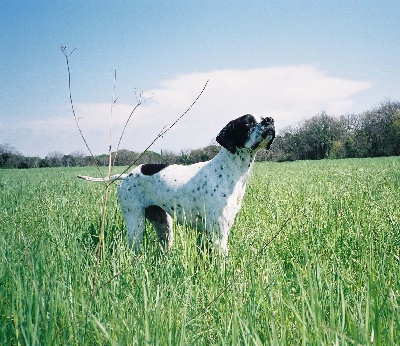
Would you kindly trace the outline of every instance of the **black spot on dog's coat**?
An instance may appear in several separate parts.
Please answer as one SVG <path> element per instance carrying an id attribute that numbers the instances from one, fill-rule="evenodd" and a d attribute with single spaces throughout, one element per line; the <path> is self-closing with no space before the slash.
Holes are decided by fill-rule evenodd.
<path id="1" fill-rule="evenodd" d="M 141 167 L 141 173 L 148 176 L 153 175 L 159 172 L 168 166 L 168 164 L 143 164 Z"/>

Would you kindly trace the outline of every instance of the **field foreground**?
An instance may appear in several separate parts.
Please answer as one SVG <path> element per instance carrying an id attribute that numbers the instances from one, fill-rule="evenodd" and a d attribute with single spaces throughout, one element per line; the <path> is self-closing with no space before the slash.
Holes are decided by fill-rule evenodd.
<path id="1" fill-rule="evenodd" d="M 104 243 L 100 263 L 96 266 L 104 185 L 77 180 L 76 174 L 97 174 L 94 168 L 10 170 L 0 170 L 0 345 L 170 345 L 350 345 L 355 344 L 400 345 L 400 157 L 386 158 L 256 164 L 249 182 L 242 209 L 237 217 L 229 239 L 230 253 L 225 270 L 221 270 L 221 260 L 198 249 L 196 232 L 176 225 L 174 248 L 170 254 L 162 255 L 153 230 L 148 228 L 140 256 L 135 256 L 128 248 L 122 217 L 113 186 L 108 201 Z"/>

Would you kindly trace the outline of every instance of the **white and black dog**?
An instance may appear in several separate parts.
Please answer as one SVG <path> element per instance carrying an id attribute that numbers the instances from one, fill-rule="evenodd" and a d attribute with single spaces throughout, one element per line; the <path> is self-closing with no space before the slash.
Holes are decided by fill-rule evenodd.
<path id="1" fill-rule="evenodd" d="M 216 140 L 222 147 L 220 151 L 212 160 L 187 166 L 181 165 L 147 164 L 138 166 L 130 174 L 114 175 L 104 180 L 111 181 L 118 179 L 123 180 L 118 189 L 118 197 L 127 227 L 128 236 L 130 245 L 138 252 L 142 241 L 146 218 L 153 224 L 160 241 L 167 250 L 171 248 L 173 240 L 172 219 L 196 229 L 201 230 L 205 229 L 209 238 L 213 243 L 218 252 L 228 255 L 228 236 L 236 215 L 240 209 L 250 171 L 254 162 L 257 150 L 264 144 L 268 150 L 275 136 L 274 120 L 270 117 L 262 118 L 247 114 L 229 122 L 219 133 Z M 103 178 L 95 178 L 84 176 L 77 176 L 90 181 L 104 181 Z"/>

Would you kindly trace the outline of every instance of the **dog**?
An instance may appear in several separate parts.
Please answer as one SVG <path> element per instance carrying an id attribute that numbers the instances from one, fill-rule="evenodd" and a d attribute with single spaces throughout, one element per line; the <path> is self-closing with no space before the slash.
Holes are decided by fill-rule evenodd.
<path id="1" fill-rule="evenodd" d="M 117 190 L 118 198 L 127 228 L 129 243 L 136 253 L 139 252 L 145 228 L 145 219 L 149 220 L 152 224 L 164 249 L 169 251 L 173 243 L 172 219 L 185 224 L 194 229 L 201 231 L 206 231 L 208 237 L 212 242 L 217 252 L 228 256 L 228 236 L 236 215 L 240 209 L 248 178 L 258 149 L 264 145 L 268 150 L 275 137 L 274 119 L 268 117 L 264 118 L 246 114 L 228 123 L 219 133 L 215 140 L 221 145 L 221 150 L 212 160 L 189 165 L 144 164 L 137 167 L 128 174 L 116 175 L 106 178 L 96 178 L 85 176 L 77 177 L 90 181 L 104 181 L 123 180 Z"/>

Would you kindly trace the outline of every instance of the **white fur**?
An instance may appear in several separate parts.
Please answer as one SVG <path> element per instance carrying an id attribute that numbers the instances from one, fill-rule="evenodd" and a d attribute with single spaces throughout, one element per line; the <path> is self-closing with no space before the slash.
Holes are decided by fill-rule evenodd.
<path id="1" fill-rule="evenodd" d="M 141 167 L 137 167 L 122 183 L 118 188 L 119 200 L 127 223 L 129 243 L 138 251 L 141 243 L 144 229 L 144 207 L 154 205 L 159 206 L 180 223 L 184 222 L 193 228 L 200 229 L 206 229 L 215 246 L 227 254 L 228 250 L 228 234 L 237 213 L 240 209 L 245 190 L 246 183 L 254 158 L 248 149 L 242 149 L 242 155 L 235 155 L 223 148 L 213 160 L 188 166 L 172 165 L 165 168 L 155 175 L 147 176 L 140 173 Z M 173 234 L 171 225 L 169 225 L 168 233 L 168 248 L 172 245 Z"/>

